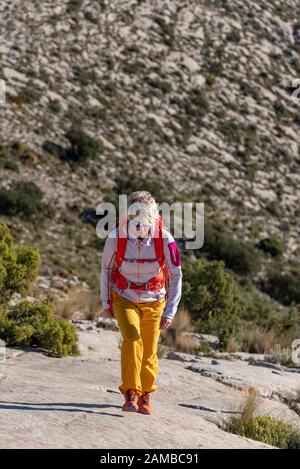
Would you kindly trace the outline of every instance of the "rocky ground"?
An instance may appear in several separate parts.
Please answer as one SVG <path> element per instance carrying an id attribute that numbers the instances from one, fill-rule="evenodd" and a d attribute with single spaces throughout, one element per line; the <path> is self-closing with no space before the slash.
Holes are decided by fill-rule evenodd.
<path id="1" fill-rule="evenodd" d="M 233 412 L 238 412 L 244 389 L 250 386 L 257 386 L 264 397 L 259 412 L 281 418 L 293 423 L 300 428 L 300 417 L 283 402 L 283 397 L 300 388 L 300 373 L 253 365 L 247 356 L 233 356 L 230 360 L 222 358 L 213 359 L 169 351 L 161 358 L 157 383 L 160 387 L 153 396 L 154 412 L 151 416 L 124 413 L 121 409 L 123 397 L 118 391 L 120 368 L 119 351 L 120 339 L 119 332 L 100 328 L 95 329 L 92 324 L 84 323 L 78 326 L 81 348 L 81 356 L 60 359 L 50 358 L 37 351 L 14 348 L 8 348 L 6 363 L 0 364 L 0 448 L 201 448 L 269 448 L 265 444 L 228 433 L 219 428 L 223 421 Z"/>

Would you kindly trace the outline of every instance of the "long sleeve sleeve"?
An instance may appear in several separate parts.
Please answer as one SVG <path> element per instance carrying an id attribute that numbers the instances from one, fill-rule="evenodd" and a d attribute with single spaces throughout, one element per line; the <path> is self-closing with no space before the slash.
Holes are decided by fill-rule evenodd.
<path id="1" fill-rule="evenodd" d="M 181 298 L 182 292 L 182 270 L 181 265 L 180 254 L 176 243 L 172 235 L 167 231 L 167 237 L 164 238 L 164 244 L 165 252 L 166 264 L 169 274 L 169 282 L 168 295 L 166 307 L 163 316 L 167 318 L 172 320 L 176 314 L 179 303 Z"/>
<path id="2" fill-rule="evenodd" d="M 101 291 L 100 295 L 103 308 L 105 309 L 109 309 L 109 302 L 111 291 L 111 278 L 114 266 L 116 254 L 116 248 L 117 240 L 114 234 L 114 230 L 109 233 L 106 239 L 103 251 L 101 264 L 100 287 Z"/>

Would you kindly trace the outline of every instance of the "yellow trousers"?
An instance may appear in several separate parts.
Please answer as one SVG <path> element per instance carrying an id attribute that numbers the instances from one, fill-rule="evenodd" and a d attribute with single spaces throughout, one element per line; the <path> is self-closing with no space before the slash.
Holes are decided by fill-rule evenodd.
<path id="1" fill-rule="evenodd" d="M 122 336 L 121 357 L 121 373 L 122 383 L 118 388 L 124 395 L 127 389 L 136 389 L 138 395 L 141 395 L 143 391 L 154 392 L 159 387 L 154 383 L 158 370 L 158 362 L 157 349 L 160 332 L 160 320 L 166 304 L 165 297 L 157 301 L 145 303 L 134 303 L 124 298 L 114 291 L 112 291 L 113 299 L 113 311 L 119 327 Z"/>

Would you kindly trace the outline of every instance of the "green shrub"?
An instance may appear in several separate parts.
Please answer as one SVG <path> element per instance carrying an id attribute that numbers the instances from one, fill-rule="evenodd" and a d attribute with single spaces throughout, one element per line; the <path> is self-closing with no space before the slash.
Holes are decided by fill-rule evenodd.
<path id="1" fill-rule="evenodd" d="M 171 46 L 172 46 L 175 37 L 174 32 L 174 25 L 171 23 L 167 23 L 163 17 L 159 16 L 156 16 L 152 19 L 159 25 L 160 29 L 159 28 L 159 33 L 163 38 L 164 41 L 166 45 Z"/>
<path id="2" fill-rule="evenodd" d="M 7 160 L 3 162 L 3 168 L 7 170 L 13 171 L 19 173 L 20 171 L 19 164 L 17 162 L 9 160 Z"/>
<path id="3" fill-rule="evenodd" d="M 78 355 L 79 353 L 77 333 L 73 325 L 64 320 L 55 319 L 54 314 L 54 307 L 51 303 L 45 302 L 41 302 L 33 304 L 27 301 L 23 301 L 11 308 L 2 306 L 0 310 L 0 338 L 6 341 L 7 345 L 12 346 L 37 346 L 46 349 L 51 355 L 61 357 L 68 355 Z"/>
<path id="4" fill-rule="evenodd" d="M 209 103 L 202 89 L 195 88 L 189 91 L 188 97 L 183 100 L 185 113 L 191 117 L 204 117 L 208 113 L 210 108 Z"/>
<path id="5" fill-rule="evenodd" d="M 239 31 L 235 29 L 233 30 L 227 34 L 227 38 L 226 39 L 231 42 L 239 43 L 241 39 L 241 36 Z"/>
<path id="6" fill-rule="evenodd" d="M 196 328 L 202 332 L 215 333 L 219 333 L 221 329 L 230 327 L 232 332 L 238 329 L 240 322 L 240 317 L 243 312 L 243 303 L 240 296 L 239 286 L 228 272 L 225 271 L 223 261 L 209 261 L 200 259 L 194 262 L 187 262 L 183 267 L 183 301 L 190 312 L 195 323 Z"/>
<path id="7" fill-rule="evenodd" d="M 224 430 L 225 430 L 238 435 L 260 441 L 273 446 L 285 449 L 299 449 L 300 433 L 289 424 L 280 420 L 267 416 L 256 416 L 258 410 L 262 403 L 262 400 L 260 395 L 256 388 L 251 387 L 247 389 L 243 399 L 237 406 L 237 415 L 233 415 L 223 426 Z"/>
<path id="8" fill-rule="evenodd" d="M 215 352 L 215 351 L 209 344 L 205 343 L 202 343 L 198 345 L 196 349 L 196 354 L 198 355 L 199 353 L 202 354 L 207 357 L 214 356 Z"/>
<path id="9" fill-rule="evenodd" d="M 259 257 L 252 246 L 244 242 L 233 239 L 223 228 L 217 227 L 216 228 L 209 224 L 206 224 L 204 244 L 202 251 L 207 254 L 208 259 L 213 260 L 224 260 L 226 267 L 241 275 L 247 275 L 258 270 L 260 263 Z"/>
<path id="10" fill-rule="evenodd" d="M 245 146 L 248 152 L 254 152 L 257 146 L 258 140 L 257 130 L 255 124 L 246 125 L 232 119 L 230 120 L 221 121 L 218 126 L 218 130 L 222 133 L 227 141 L 231 145 L 241 145 Z"/>
<path id="11" fill-rule="evenodd" d="M 74 126 L 66 132 L 66 137 L 69 141 L 71 146 L 66 152 L 66 158 L 75 162 L 79 163 L 89 159 L 95 159 L 99 155 L 101 148 L 100 144 L 95 140 L 84 132 L 79 126 Z"/>
<path id="12" fill-rule="evenodd" d="M 58 113 L 60 112 L 62 108 L 59 100 L 55 99 L 56 100 L 51 100 L 48 106 L 48 109 L 54 113 Z"/>
<path id="13" fill-rule="evenodd" d="M 0 214 L 8 216 L 19 216 L 23 218 L 44 217 L 52 217 L 54 213 L 53 209 L 43 202 L 43 193 L 35 183 L 30 181 L 14 181 L 9 189 L 5 188 L 0 189 L 0 197 L 1 201 L 0 210 Z"/>
<path id="14" fill-rule="evenodd" d="M 231 142 L 238 141 L 240 144 L 240 124 L 237 122 L 233 120 L 227 120 L 229 121 L 224 121 L 219 123 L 218 130 Z"/>
<path id="15" fill-rule="evenodd" d="M 89 21 L 95 24 L 99 23 L 98 22 L 98 21 L 97 17 L 94 16 L 92 12 L 88 11 L 87 10 L 84 14 L 85 18 Z"/>
<path id="16" fill-rule="evenodd" d="M 5 340 L 8 345 L 21 346 L 38 346 L 48 350 L 51 354 L 56 356 L 75 355 L 79 353 L 78 344 L 78 338 L 74 326 L 65 321 L 57 320 L 54 316 L 54 306 L 46 301 L 33 304 L 27 301 L 22 301 L 14 307 L 9 307 L 5 304 L 14 292 L 26 293 L 30 283 L 36 279 L 40 264 L 40 255 L 37 249 L 30 247 L 22 246 L 15 248 L 13 244 L 13 238 L 4 222 L 0 219 L 0 338 Z"/>
<path id="17" fill-rule="evenodd" d="M 282 255 L 283 251 L 283 244 L 281 240 L 277 237 L 274 235 L 267 238 L 265 238 L 259 241 L 257 245 L 257 247 L 266 253 L 270 254 L 274 257 L 278 257 Z"/>
<path id="18" fill-rule="evenodd" d="M 96 73 L 94 69 L 83 67 L 79 65 L 75 65 L 73 68 L 74 78 L 77 83 L 82 87 L 85 87 L 89 85 L 89 84 L 96 83 L 97 79 L 97 77 Z"/>
<path id="19" fill-rule="evenodd" d="M 3 169 L 10 170 L 19 173 L 20 171 L 19 164 L 11 158 L 12 156 L 8 146 L 6 145 L 0 145 L 0 170 Z"/>
<path id="20" fill-rule="evenodd" d="M 300 449 L 300 433 L 296 431 L 293 431 L 288 440 L 288 444 L 287 449 Z"/>
<path id="21" fill-rule="evenodd" d="M 26 104 L 33 105 L 35 102 L 39 100 L 40 96 L 40 91 L 38 91 L 36 85 L 31 81 L 29 81 L 26 85 L 21 91 L 18 97 L 20 103 L 24 103 Z"/>
<path id="22" fill-rule="evenodd" d="M 279 312 L 278 303 L 264 295 L 260 294 L 252 287 L 244 287 L 242 295 L 243 297 L 243 301 L 245 306 L 244 311 L 242 318 L 246 321 L 251 322 L 260 327 L 269 329 L 275 325 L 275 318 Z"/>
<path id="23" fill-rule="evenodd" d="M 272 271 L 267 273 L 267 278 L 261 281 L 261 289 L 279 302 L 286 306 L 300 303 L 300 276 L 295 274 L 285 273 L 275 271 L 275 272 Z"/>
<path id="24" fill-rule="evenodd" d="M 75 14 L 79 12 L 82 6 L 83 2 L 83 0 L 69 0 L 66 8 L 66 12 L 70 14 Z"/>
<path id="25" fill-rule="evenodd" d="M 241 436 L 264 442 L 265 443 L 279 448 L 288 449 L 300 449 L 300 434 L 296 432 L 293 427 L 289 424 L 269 416 L 257 416 L 250 419 L 244 424 L 240 426 L 235 426 L 235 420 L 232 421 L 228 429 L 230 431 Z"/>
<path id="26" fill-rule="evenodd" d="M 265 209 L 265 210 L 273 216 L 278 217 L 278 219 L 281 215 L 277 201 L 270 201 L 266 204 Z"/>
<path id="27" fill-rule="evenodd" d="M 38 249 L 31 247 L 21 246 L 16 249 L 13 245 L 13 239 L 5 223 L 0 219 L 0 302 L 8 300 L 14 292 L 25 293 L 31 282 L 33 282 L 37 276 L 40 264 L 40 255 Z"/>
<path id="28" fill-rule="evenodd" d="M 219 347 L 221 351 L 226 351 L 229 341 L 233 338 L 235 338 L 236 328 L 230 325 L 228 326 L 226 325 L 220 329 L 218 334 L 219 342 Z"/>
<path id="29" fill-rule="evenodd" d="M 170 93 L 172 90 L 172 84 L 167 81 L 156 79 L 146 76 L 145 78 L 145 82 L 154 89 L 156 89 L 160 90 L 165 94 Z"/>
<path id="30" fill-rule="evenodd" d="M 299 320 L 300 314 L 300 303 L 290 309 L 277 319 L 274 326 L 278 334 L 289 343 L 294 339 L 299 338 L 300 334 L 300 324 Z"/>

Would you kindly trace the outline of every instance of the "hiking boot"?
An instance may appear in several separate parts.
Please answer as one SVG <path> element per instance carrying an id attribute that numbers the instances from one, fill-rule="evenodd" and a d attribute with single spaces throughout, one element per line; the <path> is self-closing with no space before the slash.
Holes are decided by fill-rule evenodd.
<path id="1" fill-rule="evenodd" d="M 138 396 L 136 393 L 135 389 L 128 389 L 125 394 L 125 403 L 123 404 L 122 409 L 123 411 L 132 412 L 137 412 L 138 410 L 138 406 L 137 402 L 138 400 Z"/>
<path id="2" fill-rule="evenodd" d="M 151 414 L 153 410 L 152 408 L 151 401 L 150 396 L 151 398 L 151 392 L 144 391 L 140 397 L 138 399 L 138 412 L 141 413 L 149 415 Z"/>

